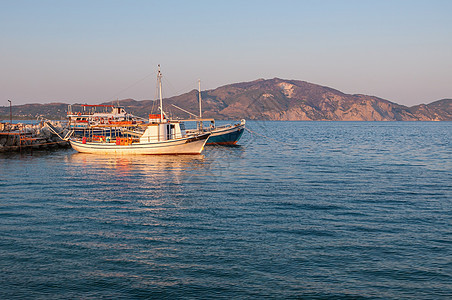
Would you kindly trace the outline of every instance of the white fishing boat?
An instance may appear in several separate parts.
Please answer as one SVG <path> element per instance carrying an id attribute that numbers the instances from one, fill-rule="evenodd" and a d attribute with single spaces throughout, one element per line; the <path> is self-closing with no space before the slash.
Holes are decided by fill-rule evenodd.
<path id="1" fill-rule="evenodd" d="M 144 123 L 143 119 L 126 112 L 124 107 L 112 105 L 92 105 L 85 104 L 81 105 L 68 105 L 68 109 L 67 116 L 69 129 L 74 130 L 74 136 L 82 136 L 86 134 L 86 130 L 100 126 L 105 128 L 90 132 L 95 135 L 101 135 L 106 130 L 115 130 L 118 132 L 117 126 L 128 125 L 132 125 Z M 110 126 L 106 127 L 103 125 L 118 125 L 116 126 Z"/>
<path id="2" fill-rule="evenodd" d="M 81 105 L 68 105 L 68 109 L 67 116 L 70 127 L 75 129 L 98 125 L 107 124 L 130 124 L 135 123 L 141 119 L 125 111 L 124 107 L 112 105 L 93 105 L 83 104 Z"/>
<path id="3" fill-rule="evenodd" d="M 127 138 L 120 138 L 110 142 L 104 141 L 89 141 L 82 139 L 69 139 L 70 143 L 73 149 L 81 153 L 106 154 L 135 154 L 158 155 L 200 154 L 201 153 L 208 138 L 209 134 L 195 136 L 170 140 L 165 140 L 153 142 L 144 142 L 141 140 L 149 138 L 145 136 L 139 139 Z"/>
<path id="4" fill-rule="evenodd" d="M 97 130 L 110 127 L 121 128 L 120 135 L 115 135 L 115 131 L 111 130 L 105 135 L 92 135 L 69 139 L 71 146 L 77 151 L 83 153 L 106 154 L 139 154 L 162 155 L 193 154 L 200 154 L 202 151 L 210 133 L 201 133 L 194 135 L 187 135 L 183 125 L 180 121 L 171 121 L 165 118 L 163 110 L 161 74 L 159 65 L 157 77 L 159 90 L 160 110 L 160 114 L 156 115 L 150 115 L 150 119 L 148 123 L 144 124 L 103 124 L 97 126 L 91 130 Z M 133 130 L 139 128 L 143 130 Z"/>

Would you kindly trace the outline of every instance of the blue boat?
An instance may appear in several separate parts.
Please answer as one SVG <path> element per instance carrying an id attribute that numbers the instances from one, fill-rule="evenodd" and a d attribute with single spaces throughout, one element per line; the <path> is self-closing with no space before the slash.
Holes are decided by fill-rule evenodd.
<path id="1" fill-rule="evenodd" d="M 185 130 L 188 135 L 196 135 L 206 133 L 210 133 L 211 135 L 207 141 L 206 145 L 235 145 L 239 140 L 243 134 L 245 127 L 246 120 L 242 119 L 240 123 L 224 125 L 217 127 L 215 125 L 215 119 L 189 119 L 187 120 L 179 120 L 182 122 L 196 121 L 197 125 L 197 129 L 187 129 Z M 209 121 L 211 122 L 210 126 L 203 126 L 203 123 Z"/>
<path id="2" fill-rule="evenodd" d="M 206 145 L 234 145 L 238 142 L 242 135 L 245 129 L 245 120 L 242 119 L 240 123 L 234 124 L 230 124 L 217 127 L 203 129 L 203 132 L 210 133 L 211 134 L 207 141 Z"/>
<path id="3" fill-rule="evenodd" d="M 197 125 L 197 129 L 193 129 L 187 130 L 187 134 L 192 134 L 194 135 L 202 133 L 209 133 L 211 134 L 207 141 L 206 145 L 235 145 L 239 140 L 243 134 L 245 127 L 246 120 L 242 119 L 240 123 L 224 125 L 217 127 L 215 125 L 215 119 L 202 119 L 202 106 L 201 95 L 200 80 L 199 85 L 198 91 L 199 97 L 199 117 L 194 114 L 183 109 L 173 104 L 173 106 L 197 118 L 198 119 L 194 119 L 184 120 L 185 121 L 196 121 Z M 210 122 L 210 127 L 204 127 L 202 123 L 206 121 Z"/>

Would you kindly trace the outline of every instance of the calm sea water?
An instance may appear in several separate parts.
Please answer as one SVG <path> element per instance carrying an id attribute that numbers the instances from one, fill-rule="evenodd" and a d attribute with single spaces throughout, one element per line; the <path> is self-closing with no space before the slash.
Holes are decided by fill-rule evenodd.
<path id="1" fill-rule="evenodd" d="M 402 298 L 437 299 L 452 297 L 452 122 L 247 122 L 248 128 L 271 139 L 246 132 L 238 147 L 207 147 L 203 155 L 174 157 L 131 156 L 102 156 L 79 154 L 71 150 L 0 155 L 0 299 L 45 298 L 111 298 L 222 299 L 305 298 L 398 299 Z"/>

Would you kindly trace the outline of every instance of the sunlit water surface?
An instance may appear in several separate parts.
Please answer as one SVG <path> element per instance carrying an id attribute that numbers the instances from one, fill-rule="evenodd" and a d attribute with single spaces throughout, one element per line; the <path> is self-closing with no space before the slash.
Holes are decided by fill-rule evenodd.
<path id="1" fill-rule="evenodd" d="M 200 156 L 103 156 L 79 154 L 71 150 L 0 155 L 0 299 L 45 298 L 165 298 L 169 299 L 212 298 L 383 298 L 449 298 L 452 293 L 452 122 L 247 122 L 248 128 L 271 139 L 246 132 L 237 147 L 207 147 Z"/>

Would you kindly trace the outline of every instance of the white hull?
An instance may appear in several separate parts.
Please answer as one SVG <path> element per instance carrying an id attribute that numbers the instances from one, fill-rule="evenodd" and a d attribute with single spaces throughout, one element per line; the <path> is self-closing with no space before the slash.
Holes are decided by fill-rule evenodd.
<path id="1" fill-rule="evenodd" d="M 71 139 L 69 140 L 73 149 L 81 153 L 104 154 L 122 154 L 133 155 L 137 154 L 142 155 L 168 155 L 191 154 L 200 154 L 204 148 L 204 146 L 210 134 L 206 134 L 195 137 L 184 138 L 166 141 L 145 143 L 133 143 L 129 145 L 116 145 L 116 143 L 94 142 L 88 142 L 84 143 L 80 140 Z"/>

